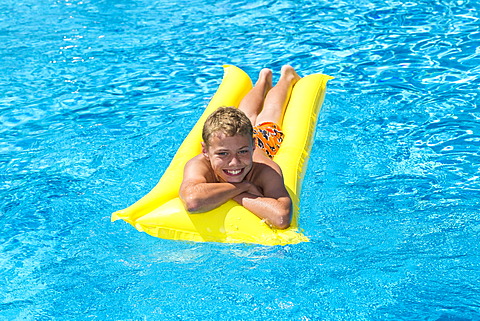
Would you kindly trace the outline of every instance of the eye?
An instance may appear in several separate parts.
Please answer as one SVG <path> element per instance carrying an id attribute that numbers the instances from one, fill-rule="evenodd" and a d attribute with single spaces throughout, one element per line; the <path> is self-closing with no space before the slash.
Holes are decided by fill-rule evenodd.
<path id="1" fill-rule="evenodd" d="M 218 152 L 215 154 L 221 157 L 224 157 L 228 155 L 228 153 L 226 152 Z"/>
<path id="2" fill-rule="evenodd" d="M 244 155 L 249 153 L 249 150 L 247 149 L 243 150 L 241 150 L 237 153 Z"/>

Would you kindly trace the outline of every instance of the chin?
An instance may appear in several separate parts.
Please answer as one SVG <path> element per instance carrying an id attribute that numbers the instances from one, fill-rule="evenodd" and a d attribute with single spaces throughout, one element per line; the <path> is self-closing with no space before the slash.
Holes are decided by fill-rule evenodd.
<path id="1" fill-rule="evenodd" d="M 242 177 L 232 177 L 228 176 L 224 178 L 226 179 L 225 180 L 230 183 L 239 183 L 243 181 L 244 179 L 243 175 Z"/>

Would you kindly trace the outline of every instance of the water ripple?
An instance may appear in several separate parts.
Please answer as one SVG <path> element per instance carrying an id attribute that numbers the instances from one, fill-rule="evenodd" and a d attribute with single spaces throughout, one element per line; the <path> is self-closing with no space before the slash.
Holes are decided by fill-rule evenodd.
<path id="1" fill-rule="evenodd" d="M 2 280 L 1 316 L 10 319 L 47 319 L 65 315 L 103 319 L 143 319 L 145 315 L 167 318 L 207 319 L 214 315 L 240 319 L 271 318 L 374 319 L 475 319 L 478 315 L 477 235 L 480 228 L 477 202 L 480 183 L 479 93 L 480 61 L 479 4 L 469 0 L 357 1 L 220 0 L 210 4 L 200 1 L 120 1 L 100 0 L 43 2 L 6 0 L 0 3 L 0 137 L 0 222 L 4 228 L 0 237 Z M 230 247 L 158 241 L 125 225 L 109 223 L 110 213 L 134 202 L 154 186 L 184 137 L 218 86 L 224 63 L 237 64 L 254 77 L 263 66 L 278 70 L 283 63 L 292 64 L 303 74 L 322 72 L 335 76 L 328 89 L 304 183 L 300 222 L 312 242 L 284 248 Z"/>

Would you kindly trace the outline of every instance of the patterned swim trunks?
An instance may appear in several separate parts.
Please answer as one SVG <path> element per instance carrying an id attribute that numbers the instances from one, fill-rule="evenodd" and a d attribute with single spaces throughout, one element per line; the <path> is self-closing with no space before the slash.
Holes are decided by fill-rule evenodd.
<path id="1" fill-rule="evenodd" d="M 283 140 L 284 135 L 280 127 L 276 124 L 272 122 L 265 122 L 253 127 L 253 134 L 256 139 L 256 143 L 257 147 L 261 148 L 271 159 L 277 153 Z"/>

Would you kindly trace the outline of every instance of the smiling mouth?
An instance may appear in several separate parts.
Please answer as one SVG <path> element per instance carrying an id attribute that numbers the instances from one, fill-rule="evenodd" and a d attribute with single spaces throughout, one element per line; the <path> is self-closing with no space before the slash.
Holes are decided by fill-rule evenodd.
<path id="1" fill-rule="evenodd" d="M 240 169 L 236 170 L 223 170 L 223 172 L 229 176 L 235 176 L 239 175 L 243 173 L 244 169 Z"/>

